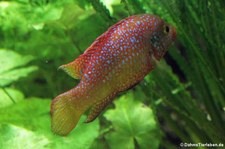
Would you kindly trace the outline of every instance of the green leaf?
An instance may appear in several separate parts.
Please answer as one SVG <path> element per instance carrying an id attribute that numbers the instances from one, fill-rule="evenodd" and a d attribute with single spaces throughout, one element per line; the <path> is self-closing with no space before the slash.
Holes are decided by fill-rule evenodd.
<path id="1" fill-rule="evenodd" d="M 15 89 L 11 88 L 0 88 L 0 108 L 8 106 L 14 103 L 14 102 L 18 102 L 24 99 L 24 97 L 23 93 Z"/>
<path id="2" fill-rule="evenodd" d="M 68 148 L 85 149 L 89 149 L 93 143 L 96 138 L 98 137 L 99 133 L 99 123 L 98 119 L 91 123 L 86 124 L 82 123 L 84 122 L 86 118 L 87 117 L 83 116 L 80 121 L 78 125 L 76 127 L 71 133 L 68 137 L 62 139 L 62 137 L 58 136 L 53 137 L 54 141 L 58 141 L 55 145 L 57 149 L 61 149 L 63 148 L 67 149 Z M 67 143 L 66 147 L 65 144 L 65 143 Z"/>
<path id="3" fill-rule="evenodd" d="M 0 61 L 1 65 L 0 73 L 2 73 L 14 68 L 21 66 L 23 66 L 27 64 L 34 59 L 33 58 L 32 56 L 22 56 L 13 51 L 4 49 L 0 49 L 0 59 L 1 57 Z"/>
<path id="4" fill-rule="evenodd" d="M 3 149 L 13 149 L 13 148 L 18 149 L 22 148 L 25 149 L 40 149 L 47 148 L 46 145 L 47 145 L 51 142 L 44 136 L 31 131 L 25 129 L 14 125 L 8 124 L 0 124 L 0 130 L 1 134 L 0 139 L 0 147 Z"/>
<path id="5" fill-rule="evenodd" d="M 139 146 L 141 148 L 146 149 L 144 148 L 149 148 L 153 149 L 158 147 L 160 140 L 160 136 L 159 131 L 155 122 L 152 110 L 148 107 L 146 106 L 142 103 L 136 100 L 134 100 L 134 94 L 130 93 L 120 97 L 118 101 L 117 99 L 115 102 L 116 109 L 108 110 L 104 115 L 107 119 L 107 120 L 111 121 L 114 129 L 114 131 L 107 134 L 106 133 L 106 138 L 109 144 L 112 149 L 121 148 L 135 148 L 135 146 Z"/>
<path id="6" fill-rule="evenodd" d="M 1 66 L 0 73 L 0 86 L 4 86 L 8 85 L 22 77 L 25 77 L 30 73 L 36 70 L 37 70 L 37 66 L 21 67 L 29 63 L 34 58 L 31 56 L 23 56 L 16 53 L 12 51 L 8 50 L 0 49 L 0 62 Z"/>
<path id="7" fill-rule="evenodd" d="M 94 140 L 98 135 L 99 123 L 98 119 L 91 123 L 87 124 L 83 124 L 83 121 L 86 119 L 85 116 L 82 117 L 78 125 L 68 136 L 64 137 L 55 135 L 51 132 L 50 111 L 50 104 L 51 100 L 45 99 L 33 98 L 29 98 L 31 99 L 24 100 L 18 103 L 12 105 L 5 108 L 0 109 L 0 124 L 8 124 L 15 125 L 15 127 L 21 127 L 26 131 L 30 132 L 37 137 L 42 136 L 49 141 L 45 144 L 48 146 L 55 149 L 72 148 L 80 148 L 84 149 L 90 147 Z M 1 135 L 0 140 L 0 144 L 3 144 L 5 140 L 4 140 L 7 136 L 11 136 L 11 131 L 5 131 L 2 136 L 2 130 L 0 130 Z M 35 140 L 34 142 L 30 142 L 29 146 L 21 146 L 21 148 L 32 148 L 36 144 Z M 10 144 L 15 145 L 19 145 L 17 140 L 13 140 L 13 143 L 9 143 L 9 147 L 13 148 L 15 146 L 10 146 Z M 17 137 L 18 140 L 21 140 L 22 135 Z"/>
<path id="8" fill-rule="evenodd" d="M 91 12 L 89 11 L 84 12 L 86 11 L 82 9 L 77 5 L 75 4 L 69 4 L 65 6 L 60 19 L 55 21 L 55 23 L 59 23 L 61 25 L 66 29 L 70 29 L 74 27 L 79 21 L 85 18 L 91 14 Z"/>

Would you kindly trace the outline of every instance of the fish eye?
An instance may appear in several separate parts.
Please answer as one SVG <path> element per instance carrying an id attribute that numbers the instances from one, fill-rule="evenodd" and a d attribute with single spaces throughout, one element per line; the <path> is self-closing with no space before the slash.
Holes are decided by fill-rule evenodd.
<path id="1" fill-rule="evenodd" d="M 166 34 L 169 33 L 170 29 L 168 25 L 166 25 L 164 29 L 164 31 Z"/>

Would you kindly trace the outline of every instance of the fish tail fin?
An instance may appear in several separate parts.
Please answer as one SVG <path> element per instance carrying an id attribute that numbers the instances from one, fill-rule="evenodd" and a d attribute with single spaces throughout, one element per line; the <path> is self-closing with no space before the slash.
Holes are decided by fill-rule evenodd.
<path id="1" fill-rule="evenodd" d="M 69 134 L 72 130 L 77 124 L 80 118 L 83 113 L 87 109 L 85 105 L 84 107 L 85 104 L 83 104 L 82 100 L 78 99 L 79 97 L 73 94 L 73 96 L 70 94 L 74 93 L 70 91 L 67 92 L 62 94 L 58 96 L 52 101 L 51 106 L 51 127 L 52 131 L 56 134 L 65 136 L 65 135 Z"/>

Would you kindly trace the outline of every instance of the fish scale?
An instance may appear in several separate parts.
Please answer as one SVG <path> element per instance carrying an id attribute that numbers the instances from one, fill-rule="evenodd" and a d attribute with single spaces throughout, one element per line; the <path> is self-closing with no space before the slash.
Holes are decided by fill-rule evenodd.
<path id="1" fill-rule="evenodd" d="M 58 96 L 53 100 L 51 105 L 52 127 L 53 132 L 60 135 L 66 135 L 75 127 L 81 116 L 86 110 L 90 109 L 90 111 L 86 122 L 90 122 L 94 120 L 114 98 L 117 94 L 134 86 L 140 82 L 155 66 L 155 61 L 160 60 L 167 50 L 170 44 L 175 40 L 176 32 L 175 28 L 165 22 L 157 16 L 148 14 L 141 15 L 135 15 L 122 20 L 108 29 L 108 30 L 96 39 L 86 51 L 71 63 L 60 66 L 61 70 L 62 69 L 72 77 L 77 79 L 81 79 L 79 84 L 72 89 Z"/>

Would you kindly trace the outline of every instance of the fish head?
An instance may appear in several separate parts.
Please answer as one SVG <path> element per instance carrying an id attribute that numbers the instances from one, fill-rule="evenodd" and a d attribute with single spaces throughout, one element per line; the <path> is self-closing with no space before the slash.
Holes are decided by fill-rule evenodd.
<path id="1" fill-rule="evenodd" d="M 148 24 L 154 27 L 151 27 L 151 31 L 149 31 L 149 40 L 152 53 L 151 51 L 151 53 L 153 57 L 157 60 L 160 60 L 164 55 L 167 51 L 169 47 L 173 42 L 176 38 L 176 28 L 171 25 L 167 23 L 159 17 L 155 16 L 155 22 Z"/>

